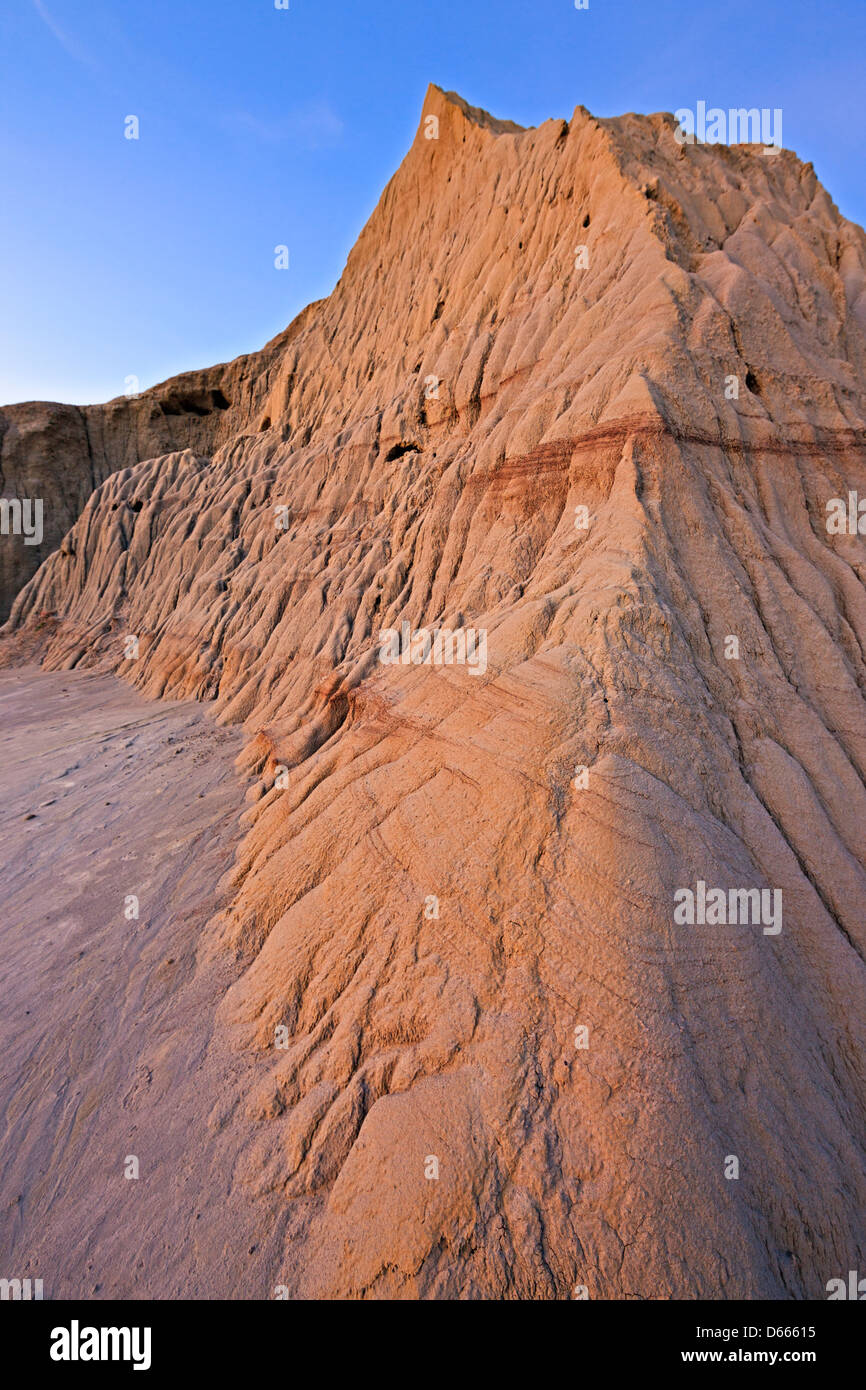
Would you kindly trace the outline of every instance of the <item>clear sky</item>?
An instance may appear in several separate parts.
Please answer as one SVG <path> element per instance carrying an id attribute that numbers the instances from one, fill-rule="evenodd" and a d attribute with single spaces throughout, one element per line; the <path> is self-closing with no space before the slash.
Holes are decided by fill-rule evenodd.
<path id="1" fill-rule="evenodd" d="M 137 375 L 142 389 L 181 370 L 212 364 L 260 347 L 311 300 L 330 293 L 355 239 L 413 138 L 428 81 L 457 91 L 471 103 L 528 126 L 586 105 L 597 116 L 708 105 L 783 108 L 783 143 L 811 162 L 845 216 L 866 222 L 864 107 L 866 0 L 592 0 L 583 12 L 570 0 L 294 0 L 282 11 L 270 0 L 0 0 L 0 403 L 36 398 L 94 403 L 124 393 L 126 376 Z M 289 246 L 289 270 L 274 269 L 274 246 Z M 123 138 L 127 115 L 140 119 L 140 140 Z"/>

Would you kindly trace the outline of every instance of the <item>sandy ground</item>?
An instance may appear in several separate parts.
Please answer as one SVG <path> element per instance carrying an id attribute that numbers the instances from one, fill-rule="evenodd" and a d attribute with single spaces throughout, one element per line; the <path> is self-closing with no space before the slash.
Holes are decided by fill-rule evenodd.
<path id="1" fill-rule="evenodd" d="M 43 1278 L 45 1297 L 263 1297 L 269 1294 L 265 1270 L 280 1221 L 257 1226 L 252 1210 L 229 1192 L 233 1155 L 220 1105 L 250 1060 L 231 1056 L 214 1039 L 214 1010 L 238 969 L 223 959 L 197 964 L 206 924 L 219 902 L 219 881 L 232 863 L 244 790 L 233 764 L 241 742 L 239 731 L 217 727 L 200 704 L 148 702 L 116 678 L 85 673 L 49 673 L 33 669 L 0 672 L 0 766 L 3 911 L 0 915 L 0 1212 L 0 1276 Z M 129 894 L 139 898 L 139 920 L 125 916 Z M 139 1159 L 139 1179 L 124 1177 L 129 1155 Z"/>

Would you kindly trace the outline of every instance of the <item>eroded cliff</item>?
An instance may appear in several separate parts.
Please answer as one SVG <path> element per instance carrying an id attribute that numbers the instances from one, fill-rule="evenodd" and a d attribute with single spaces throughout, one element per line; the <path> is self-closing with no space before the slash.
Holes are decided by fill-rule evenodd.
<path id="1" fill-rule="evenodd" d="M 241 971 L 219 1005 L 219 1027 L 250 1068 L 211 1114 L 211 1135 L 233 1134 L 241 1153 L 231 1181 L 286 1208 L 280 1280 L 292 1294 L 562 1298 L 581 1285 L 594 1297 L 816 1297 L 864 1248 L 864 902 L 866 609 L 862 537 L 827 534 L 826 501 L 866 489 L 866 241 L 790 151 L 678 145 L 671 116 L 559 119 L 523 132 L 431 87 L 415 141 L 360 237 L 333 295 L 308 310 L 236 391 L 215 426 L 196 417 L 187 446 L 137 464 L 125 456 L 12 607 L 5 660 L 39 651 L 48 667 L 106 666 L 151 695 L 215 699 L 221 721 L 243 724 L 251 789 L 227 905 L 203 937 L 202 952 L 235 956 Z M 674 893 L 697 884 L 782 892 L 782 927 L 676 923 Z M 485 663 L 381 663 L 380 634 L 408 628 L 484 631 Z"/>

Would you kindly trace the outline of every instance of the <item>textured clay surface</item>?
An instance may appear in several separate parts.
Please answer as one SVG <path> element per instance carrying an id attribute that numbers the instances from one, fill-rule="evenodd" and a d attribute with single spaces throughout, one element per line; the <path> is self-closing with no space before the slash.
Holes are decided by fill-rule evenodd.
<path id="1" fill-rule="evenodd" d="M 866 684 L 864 537 L 827 532 L 827 501 L 866 491 L 866 240 L 792 152 L 677 144 L 672 116 L 554 119 L 526 132 L 430 87 L 416 138 L 354 248 L 338 286 L 259 355 L 189 378 L 232 404 L 206 415 L 160 416 L 159 402 L 177 383 L 90 412 L 34 405 L 8 410 L 4 449 L 33 471 L 49 432 L 75 475 L 62 483 L 72 529 L 16 598 L 0 649 L 7 666 L 38 657 L 55 680 L 102 680 L 92 699 L 119 701 L 111 670 L 152 698 L 213 700 L 212 753 L 223 796 L 190 893 L 158 909 L 144 880 L 154 955 L 138 949 L 130 997 L 115 979 L 119 1012 L 87 1050 L 74 1014 L 67 1058 L 34 1040 L 19 1065 L 55 1091 L 99 1057 L 105 1085 L 87 1091 L 88 1114 L 108 1110 L 99 1171 L 82 1160 L 93 1122 L 35 1100 L 41 1164 L 7 1168 L 14 1127 L 3 1138 L 3 1208 L 17 1202 L 15 1252 L 53 1261 L 65 1292 L 105 1294 L 358 1297 L 569 1298 L 814 1298 L 865 1256 Z M 782 927 L 676 923 L 674 894 L 698 884 L 781 893 Z M 380 633 L 408 627 L 485 633 L 483 662 L 382 664 Z M 137 1145 L 117 1121 L 119 1077 L 145 1109 L 161 1186 L 140 1199 L 105 1192 Z M 171 786 L 173 838 L 202 804 L 195 776 Z M 94 940 L 109 946 L 123 913 L 102 895 L 92 909 Z M 133 894 L 137 877 L 103 837 L 99 871 Z M 173 954 L 184 968 L 160 979 L 158 961 Z M 142 705 L 153 739 L 163 706 Z M 99 450 L 65 442 L 83 431 Z"/>

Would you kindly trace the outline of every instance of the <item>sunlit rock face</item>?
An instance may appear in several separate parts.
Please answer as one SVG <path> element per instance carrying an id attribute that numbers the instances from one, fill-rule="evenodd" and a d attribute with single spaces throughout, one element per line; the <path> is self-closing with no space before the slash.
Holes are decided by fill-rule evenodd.
<path id="1" fill-rule="evenodd" d="M 243 725 L 248 805 L 224 903 L 202 934 L 199 969 L 223 957 L 236 967 L 218 1002 L 213 1044 L 237 1056 L 231 1084 L 199 1117 L 202 1135 L 219 1134 L 228 1191 L 280 1219 L 280 1249 L 251 1278 L 295 1297 L 816 1298 L 864 1249 L 866 720 L 864 544 L 848 494 L 866 498 L 866 241 L 792 152 L 679 143 L 670 115 L 597 120 L 585 111 L 523 131 L 431 86 L 414 142 L 358 240 L 338 286 L 256 357 L 196 375 L 196 391 L 220 390 L 228 406 L 142 427 L 133 453 L 107 450 L 79 519 L 13 603 L 5 661 L 38 653 L 49 668 L 112 668 L 150 696 L 213 699 L 220 721 Z M 171 383 L 111 412 L 153 410 Z M 855 523 L 827 529 L 838 498 Z"/>

